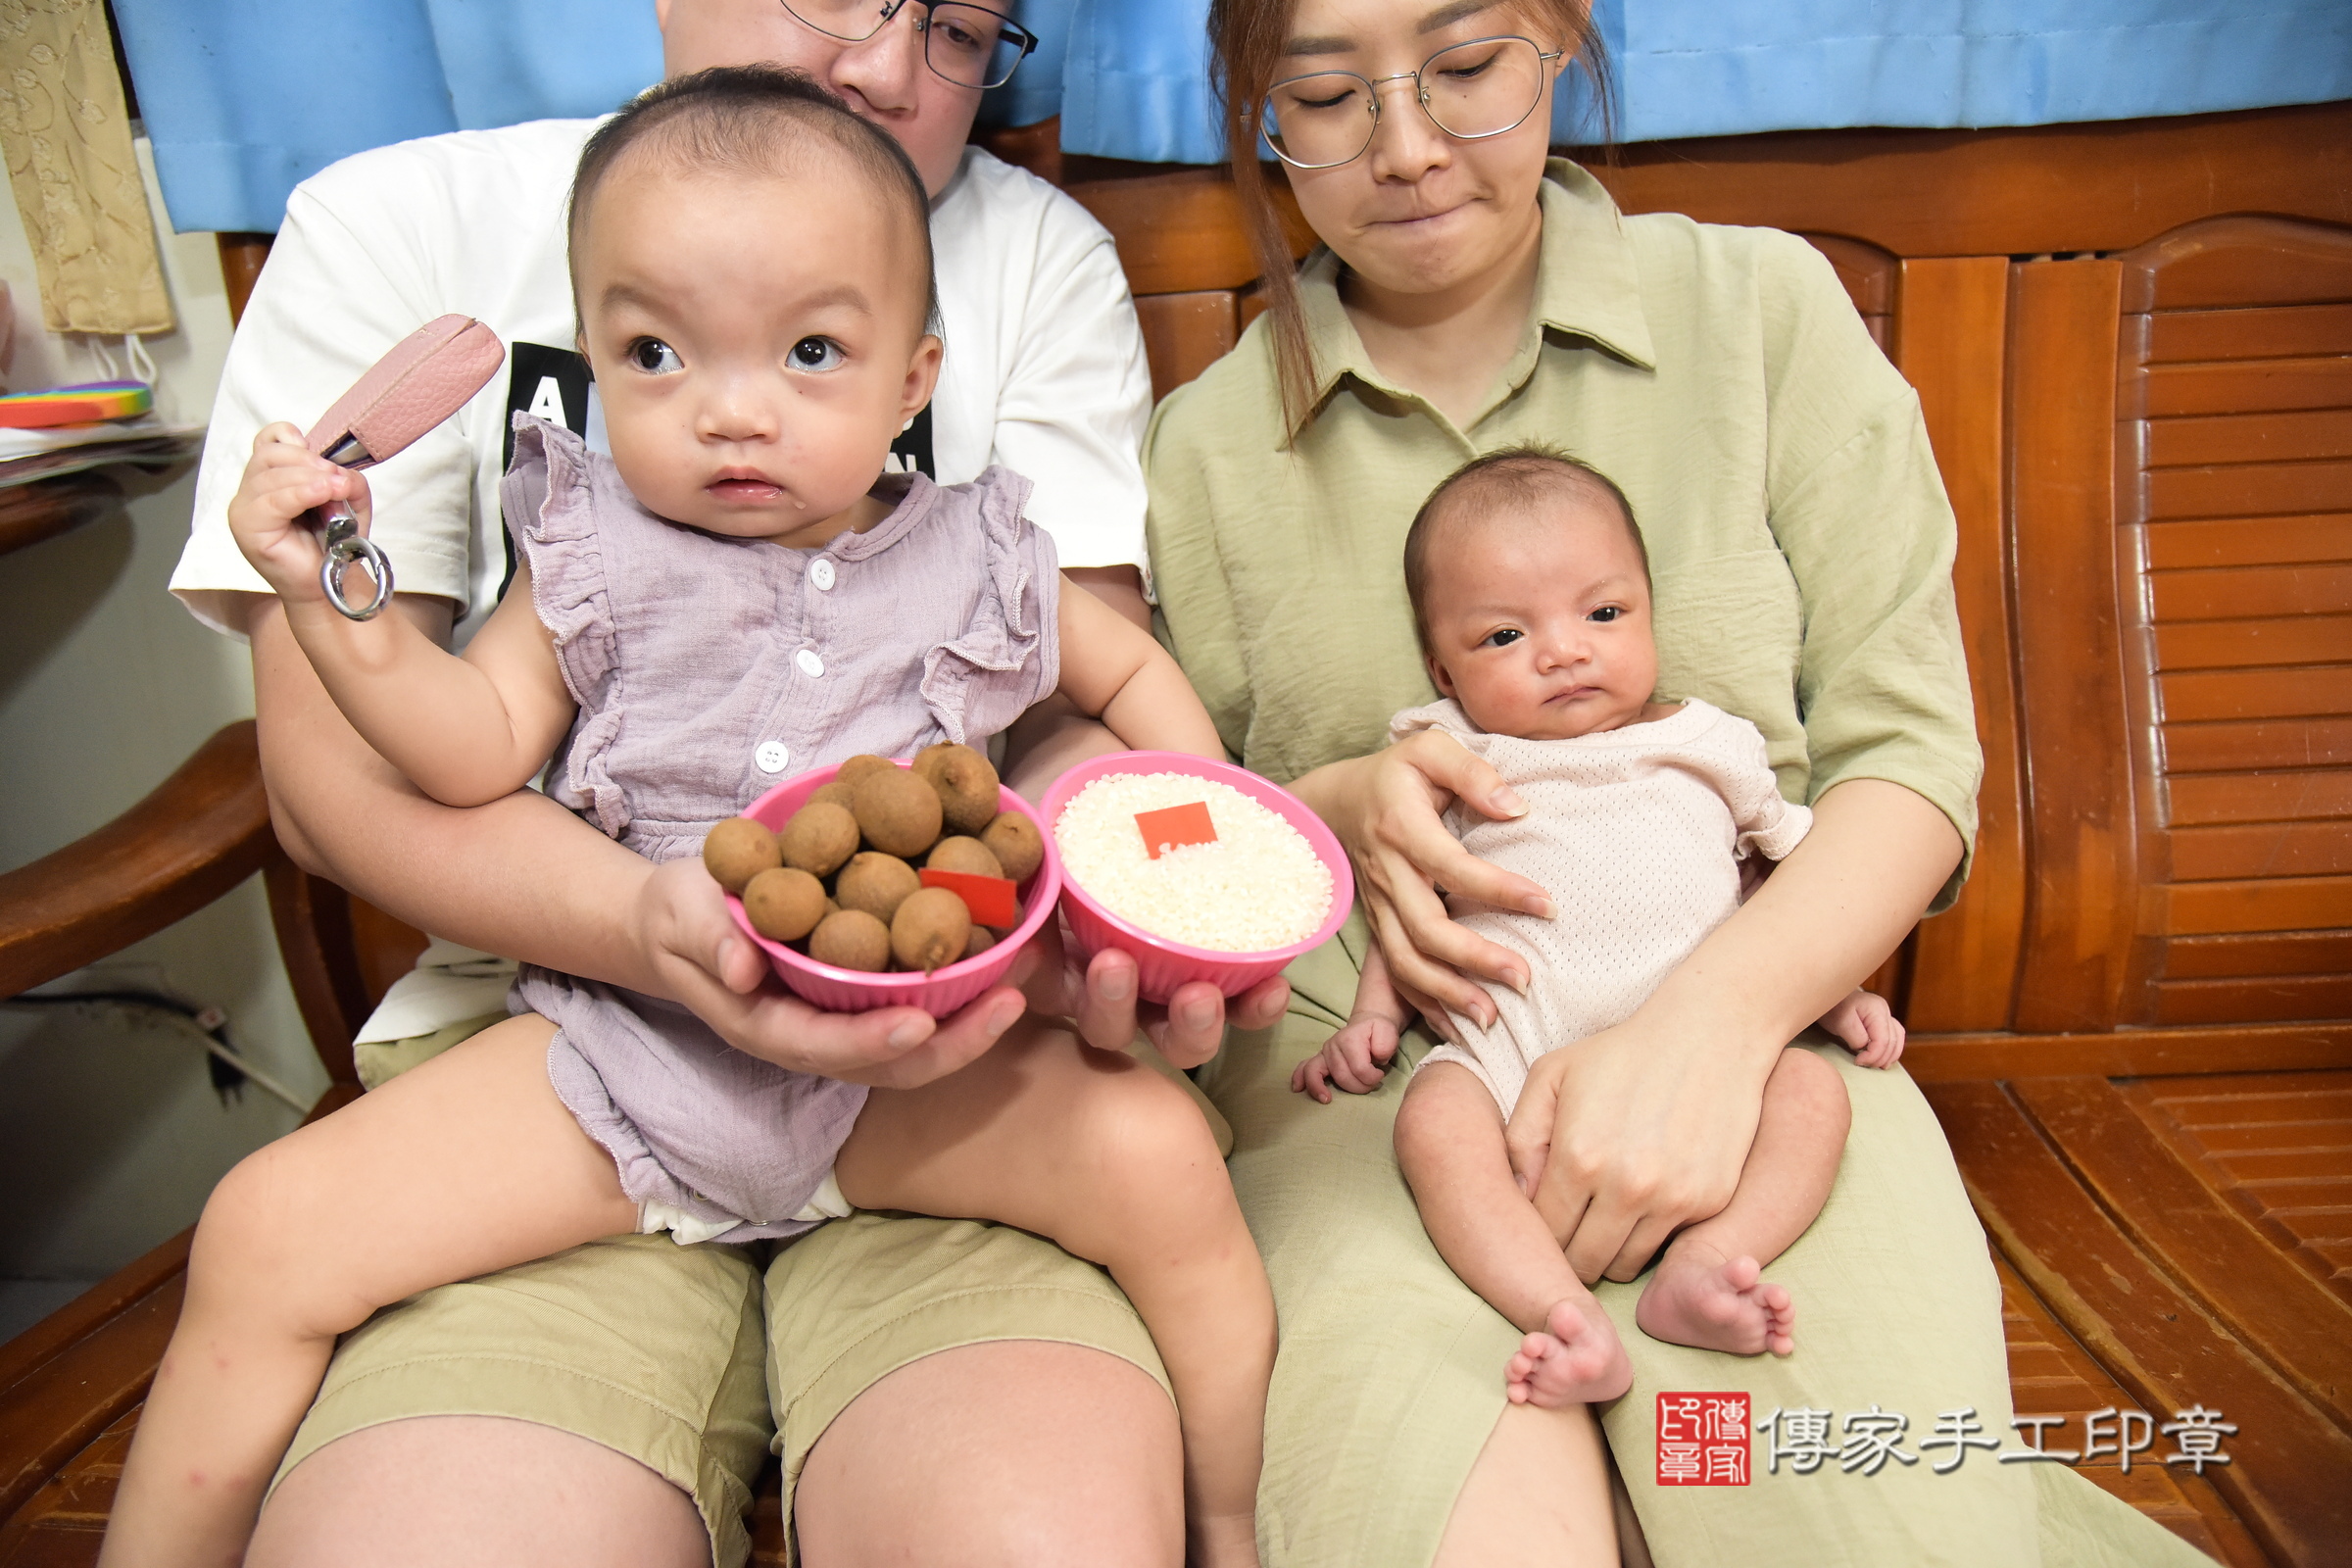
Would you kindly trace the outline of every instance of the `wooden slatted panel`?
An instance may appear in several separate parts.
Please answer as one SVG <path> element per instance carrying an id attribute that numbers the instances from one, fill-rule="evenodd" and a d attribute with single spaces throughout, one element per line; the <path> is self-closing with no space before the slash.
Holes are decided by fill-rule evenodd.
<path id="1" fill-rule="evenodd" d="M 2273 307 L 2243 307 L 2232 310 L 2169 310 L 2152 321 L 2149 364 L 2205 363 L 2352 353 L 2352 304 Z"/>
<path id="2" fill-rule="evenodd" d="M 2129 1091 L 2141 1114 L 2188 1159 L 2208 1186 L 2256 1223 L 2291 1259 L 2352 1306 L 2352 1075 L 2340 1071 L 2145 1080 Z"/>
<path id="3" fill-rule="evenodd" d="M 2228 1441 L 2233 1464 L 2208 1476 L 2273 1557 L 2297 1565 L 2341 1562 L 2341 1544 L 2352 1538 L 2352 1494 L 2341 1483 L 2352 1470 L 2352 1439 L 2291 1375 L 2281 1376 L 2259 1343 L 2240 1338 L 2230 1322 L 2193 1294 L 2082 1183 L 2069 1148 L 2054 1141 L 2003 1084 L 1947 1083 L 1922 1086 L 1950 1141 L 1970 1197 L 2004 1258 L 2143 1410 L 2182 1411 L 2194 1403 L 2221 1411 L 2241 1429 Z"/>
<path id="4" fill-rule="evenodd" d="M 2178 623 L 2151 628 L 2156 668 L 2163 670 L 2228 668 L 2241 666 L 2296 666 L 2352 661 L 2352 615 L 2314 613 L 2290 617 L 2241 621 Z"/>
<path id="5" fill-rule="evenodd" d="M 2352 968 L 2352 931 L 2318 931 L 2181 939 L 2170 944 L 2168 974 L 2184 979 L 2213 978 L 2248 973 L 2314 974 Z"/>
<path id="6" fill-rule="evenodd" d="M 2221 219 L 2192 225 L 2125 256 L 2125 318 L 2118 392 L 2119 515 L 2132 580 L 2122 583 L 2135 693 L 2155 736 L 2145 775 L 2134 781 L 2149 815 L 2140 964 L 2129 1012 L 2153 1025 L 2352 1016 L 2352 968 L 2341 957 L 2352 932 L 2352 230 L 2269 219 Z M 2299 932 L 2310 940 L 2254 941 Z"/>
<path id="7" fill-rule="evenodd" d="M 1996 1254 L 1993 1262 L 2000 1281 L 2014 1409 L 2018 1416 L 2057 1416 L 2065 1425 L 2046 1429 L 2049 1448 L 2066 1448 L 2065 1431 L 2080 1433 L 2089 1412 L 2132 1407 L 2132 1399 L 2063 1328 L 2021 1278 Z M 2234 1568 L 2266 1568 L 2270 1561 L 2208 1482 L 2183 1471 L 2140 1462 L 2126 1473 L 2114 1455 L 2101 1455 L 2096 1461 L 2076 1467 L 2082 1475 L 2163 1524 L 2200 1549 Z"/>

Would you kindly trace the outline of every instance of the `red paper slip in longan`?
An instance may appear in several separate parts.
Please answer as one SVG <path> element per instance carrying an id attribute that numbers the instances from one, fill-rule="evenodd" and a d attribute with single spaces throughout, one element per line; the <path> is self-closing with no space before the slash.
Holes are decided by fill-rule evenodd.
<path id="1" fill-rule="evenodd" d="M 1217 836 L 1205 802 L 1195 802 L 1169 808 L 1136 813 L 1136 820 L 1145 840 L 1150 858 L 1156 859 L 1168 849 L 1181 846 L 1216 843 Z"/>
<path id="2" fill-rule="evenodd" d="M 1002 929 L 1018 924 L 1019 916 L 1015 884 L 1009 879 L 925 867 L 919 873 L 922 886 L 948 889 L 963 900 L 975 924 Z"/>

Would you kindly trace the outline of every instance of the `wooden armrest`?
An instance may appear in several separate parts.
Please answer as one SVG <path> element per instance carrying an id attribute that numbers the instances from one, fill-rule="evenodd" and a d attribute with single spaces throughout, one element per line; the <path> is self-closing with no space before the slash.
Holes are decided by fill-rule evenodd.
<path id="1" fill-rule="evenodd" d="M 0 488 L 0 555 L 11 553 L 78 527 L 116 509 L 123 499 L 121 484 L 105 471 L 87 471 Z"/>
<path id="2" fill-rule="evenodd" d="M 215 900 L 263 867 L 276 850 L 259 761 L 255 723 L 247 719 L 223 727 L 150 795 L 115 820 L 48 857 L 0 875 L 0 997 L 11 996 L 74 970 L 162 929 Z"/>

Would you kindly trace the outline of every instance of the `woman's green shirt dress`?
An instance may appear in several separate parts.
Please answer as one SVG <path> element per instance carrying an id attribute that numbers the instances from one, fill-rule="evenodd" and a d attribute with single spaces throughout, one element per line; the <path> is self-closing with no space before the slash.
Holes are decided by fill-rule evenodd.
<path id="1" fill-rule="evenodd" d="M 1888 779 L 1923 795 L 1972 839 L 1981 764 L 1950 581 L 1956 532 L 1913 392 L 1877 349 L 1824 259 L 1793 235 L 1622 214 L 1583 171 L 1558 161 L 1547 170 L 1536 318 L 1475 417 L 1462 426 L 1378 373 L 1339 302 L 1337 259 L 1318 252 L 1300 275 L 1317 399 L 1295 434 L 1284 425 L 1268 321 L 1159 408 L 1147 443 L 1151 549 L 1165 636 L 1242 762 L 1280 781 L 1380 748 L 1391 712 L 1433 700 L 1401 582 L 1400 546 L 1417 505 L 1447 472 L 1480 452 L 1539 439 L 1597 466 L 1630 496 L 1653 564 L 1661 696 L 1703 698 L 1759 725 L 1785 795 L 1808 803 L 1847 778 Z M 1797 1298 L 1796 1354 L 1744 1359 L 1652 1342 L 1633 1322 L 1637 1285 L 1600 1288 L 1637 1369 L 1632 1391 L 1602 1413 L 1608 1439 L 1660 1564 L 2140 1564 L 2203 1559 L 2164 1530 L 2054 1463 L 2000 1463 L 1984 1447 L 1919 1453 L 1946 1412 L 1964 1411 L 2014 1451 L 1998 1283 L 1937 1122 L 1905 1073 L 1863 1069 L 1823 1041 L 1852 1099 L 1853 1126 L 1836 1188 L 1811 1230 L 1770 1270 Z M 1428 1242 L 1392 1153 L 1392 1122 L 1408 1074 L 1324 1106 L 1288 1089 L 1289 1071 L 1347 1018 L 1366 939 L 1360 914 L 1334 943 L 1292 967 L 1296 1001 L 1281 1026 L 1236 1039 L 1198 1077 L 1234 1127 L 1233 1174 L 1278 1296 L 1282 1340 L 1270 1403 L 1260 1533 L 1270 1566 L 1416 1568 L 1431 1561 L 1456 1493 L 1504 1406 L 1502 1369 L 1520 1334 L 1454 1277 Z M 1744 1391 L 1756 1432 L 1746 1486 L 1657 1487 L 1657 1396 Z M 1767 1466 L 1784 1411 L 1829 1411 L 1834 1445 L 1872 1407 L 1908 1419 L 1907 1454 L 1869 1473 Z"/>

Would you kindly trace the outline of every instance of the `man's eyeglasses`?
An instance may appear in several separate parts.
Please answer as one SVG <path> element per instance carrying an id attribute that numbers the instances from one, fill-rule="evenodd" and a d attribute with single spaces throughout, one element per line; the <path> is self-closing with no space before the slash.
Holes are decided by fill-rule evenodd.
<path id="1" fill-rule="evenodd" d="M 1268 147 L 1286 163 L 1303 170 L 1327 169 L 1349 163 L 1369 148 L 1382 112 L 1379 88 L 1391 81 L 1412 80 L 1418 104 L 1440 129 L 1459 140 L 1483 139 L 1513 130 L 1528 118 L 1542 98 L 1544 82 L 1561 51 L 1546 52 L 1525 37 L 1499 36 L 1472 40 L 1436 52 L 1416 71 L 1374 79 L 1350 72 L 1323 72 L 1283 79 L 1269 88 L 1261 113 L 1261 133 Z"/>
<path id="2" fill-rule="evenodd" d="M 980 6 L 960 3 L 916 4 L 912 24 L 922 35 L 925 63 L 935 74 L 954 84 L 984 89 L 1003 85 L 1039 42 L 1035 34 L 1000 13 Z M 813 30 L 846 42 L 861 42 L 873 36 L 907 5 L 905 0 L 780 0 L 789 14 Z"/>

